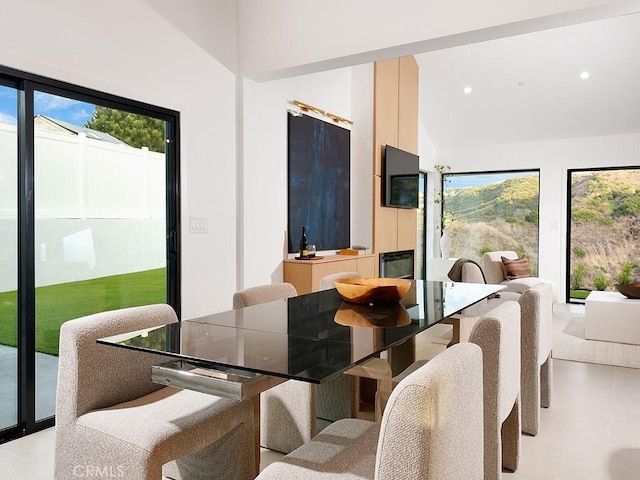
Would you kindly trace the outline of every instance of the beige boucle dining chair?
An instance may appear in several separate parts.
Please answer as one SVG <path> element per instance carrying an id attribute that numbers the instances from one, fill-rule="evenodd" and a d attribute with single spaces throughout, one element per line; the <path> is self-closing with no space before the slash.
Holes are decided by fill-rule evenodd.
<path id="1" fill-rule="evenodd" d="M 293 380 L 289 380 L 260 394 L 260 446 L 284 453 L 289 453 L 310 439 L 316 434 L 317 426 L 317 385 L 306 382 Z M 233 298 L 233 308 L 236 309 L 297 296 L 297 292 L 293 284 L 281 283 L 256 286 L 234 293 Z"/>
<path id="2" fill-rule="evenodd" d="M 320 290 L 326 290 L 330 289 L 335 288 L 334 281 L 347 278 L 360 278 L 361 274 L 357 272 L 335 272 L 337 273 L 330 274 L 321 278 L 319 284 Z"/>
<path id="3" fill-rule="evenodd" d="M 264 469 L 257 480 L 327 480 L 331 479 L 350 480 L 361 479 L 384 480 L 481 480 L 483 476 L 483 403 L 482 352 L 477 345 L 467 343 L 453 346 L 405 378 L 392 392 L 380 423 L 356 419 L 342 419 L 328 426 L 312 440 Z"/>
<path id="4" fill-rule="evenodd" d="M 60 329 L 60 341 L 56 406 L 55 479 L 60 480 L 92 476 L 110 476 L 128 480 L 160 480 L 163 474 L 172 479 L 190 478 L 251 479 L 255 476 L 253 421 L 253 407 L 250 400 L 239 402 L 193 391 L 158 385 L 151 382 L 151 366 L 166 361 L 167 357 L 96 343 L 97 339 L 139 330 L 149 329 L 178 321 L 175 313 L 169 305 L 150 305 L 100 313 L 65 322 Z"/>
<path id="5" fill-rule="evenodd" d="M 518 468 L 519 459 L 521 426 L 520 397 L 520 306 L 516 301 L 506 301 L 483 315 L 472 330 L 469 341 L 481 346 L 483 357 L 484 389 L 484 480 L 496 480 L 500 478 L 503 467 L 514 472 Z"/>
<path id="6" fill-rule="evenodd" d="M 523 293 L 529 288 L 540 283 L 546 283 L 551 285 L 553 302 L 558 300 L 559 285 L 553 280 L 536 277 L 528 277 L 509 280 L 506 277 L 505 269 L 502 257 L 510 260 L 514 260 L 518 259 L 518 254 L 514 251 L 507 250 L 505 251 L 499 251 L 485 252 L 483 255 L 483 270 L 488 284 L 501 284 L 506 286 L 506 291 L 519 293 Z"/>
<path id="7" fill-rule="evenodd" d="M 542 283 L 532 287 L 523 293 L 519 301 L 521 309 L 521 395 L 522 417 L 522 432 L 532 435 L 537 435 L 540 423 L 540 407 L 549 407 L 551 403 L 552 389 L 552 339 L 553 299 L 552 286 Z"/>

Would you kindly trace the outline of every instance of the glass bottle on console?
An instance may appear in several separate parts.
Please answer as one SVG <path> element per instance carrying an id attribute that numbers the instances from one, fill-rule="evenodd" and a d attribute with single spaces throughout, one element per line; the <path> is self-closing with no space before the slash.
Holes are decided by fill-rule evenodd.
<path id="1" fill-rule="evenodd" d="M 302 259 L 307 259 L 309 258 L 308 251 L 308 245 L 306 235 L 306 227 L 302 227 L 302 234 L 300 240 L 300 244 L 299 248 L 300 248 L 299 258 Z"/>

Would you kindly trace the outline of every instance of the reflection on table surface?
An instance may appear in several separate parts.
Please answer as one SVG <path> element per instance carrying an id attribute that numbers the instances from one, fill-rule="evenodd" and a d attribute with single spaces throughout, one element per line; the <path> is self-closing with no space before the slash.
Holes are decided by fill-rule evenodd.
<path id="1" fill-rule="evenodd" d="M 207 366 L 227 366 L 270 375 L 318 383 L 328 380 L 375 354 L 400 344 L 442 320 L 502 289 L 499 285 L 472 284 L 426 281 L 414 281 L 411 288 L 399 305 L 355 305 L 345 303 L 335 289 L 323 291 L 196 318 L 154 329 L 101 339 L 100 342 L 157 353 Z"/>

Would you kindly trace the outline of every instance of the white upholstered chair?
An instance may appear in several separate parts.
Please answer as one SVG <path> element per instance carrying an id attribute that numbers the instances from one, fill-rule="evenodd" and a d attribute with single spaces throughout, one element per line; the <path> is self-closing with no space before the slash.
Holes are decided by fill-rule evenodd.
<path id="1" fill-rule="evenodd" d="M 521 309 L 521 395 L 522 417 L 522 431 L 535 436 L 538 432 L 540 421 L 540 407 L 549 407 L 551 403 L 552 389 L 552 328 L 553 306 L 551 285 L 541 283 L 530 288 L 522 294 L 519 301 Z"/>
<path id="2" fill-rule="evenodd" d="M 511 300 L 515 301 L 519 300 L 519 294 L 514 292 L 506 291 L 500 291 L 497 296 L 485 299 L 463 310 L 462 313 L 466 315 L 481 315 L 494 308 L 503 302 Z M 477 264 L 469 262 L 463 265 L 462 268 L 461 281 L 465 283 L 474 283 L 485 284 L 485 278 L 480 268 Z"/>
<path id="3" fill-rule="evenodd" d="M 453 326 L 452 340 L 451 343 L 455 343 L 468 341 L 469 335 L 474 326 L 482 315 L 505 301 L 518 301 L 520 297 L 519 293 L 514 292 L 500 291 L 496 297 L 485 299 L 465 309 L 459 314 L 443 321 Z M 485 278 L 481 269 L 476 263 L 468 261 L 462 264 L 460 272 L 460 280 L 465 283 L 472 283 L 485 284 Z"/>
<path id="4" fill-rule="evenodd" d="M 500 478 L 503 467 L 513 471 L 517 470 L 519 459 L 521 426 L 520 395 L 520 307 L 516 301 L 506 301 L 483 315 L 473 328 L 469 341 L 480 346 L 482 350 L 484 381 L 484 480 L 496 480 Z"/>
<path id="5" fill-rule="evenodd" d="M 315 384 L 293 380 L 289 380 L 262 393 L 260 400 L 260 445 L 266 448 L 284 453 L 288 453 L 312 438 L 316 434 L 317 426 L 317 388 Z M 296 296 L 297 292 L 294 286 L 288 282 L 256 286 L 234 293 L 233 298 L 233 309 L 241 308 L 267 302 L 285 299 Z"/>
<path id="6" fill-rule="evenodd" d="M 321 480 L 328 479 L 353 480 L 357 479 L 396 480 L 479 480 L 483 478 L 483 441 L 482 354 L 477 345 L 467 344 L 454 345 L 405 378 L 392 392 L 380 423 L 354 419 L 344 419 L 330 425 L 312 440 L 263 470 L 257 480 Z"/>
<path id="7" fill-rule="evenodd" d="M 488 284 L 502 284 L 506 286 L 506 291 L 522 293 L 532 286 L 541 283 L 547 283 L 551 285 L 553 293 L 553 301 L 556 302 L 559 294 L 559 287 L 556 281 L 535 277 L 520 278 L 509 280 L 505 277 L 505 273 L 503 265 L 502 257 L 512 260 L 518 259 L 518 254 L 514 251 L 492 251 L 483 254 L 483 270 Z"/>
<path id="8" fill-rule="evenodd" d="M 250 400 L 239 402 L 193 391 L 158 385 L 151 382 L 151 366 L 166 361 L 166 357 L 96 343 L 97 339 L 176 322 L 176 314 L 169 305 L 153 305 L 105 312 L 65 322 L 61 327 L 56 407 L 55 480 L 66 480 L 86 475 L 88 468 L 127 480 L 160 480 L 163 474 L 173 479 L 251 479 L 255 476 L 253 421 L 253 407 Z"/>

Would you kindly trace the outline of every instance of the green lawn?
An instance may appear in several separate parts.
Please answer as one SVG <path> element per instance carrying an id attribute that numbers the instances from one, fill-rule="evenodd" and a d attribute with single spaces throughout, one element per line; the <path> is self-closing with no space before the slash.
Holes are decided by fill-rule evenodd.
<path id="1" fill-rule="evenodd" d="M 98 312 L 112 310 L 120 308 L 166 302 L 166 268 L 113 276 L 36 288 L 36 351 L 56 355 L 58 355 L 59 329 L 61 324 L 67 320 Z M 0 293 L 0 344 L 17 346 L 17 326 L 16 315 L 17 293 L 13 291 Z"/>
<path id="2" fill-rule="evenodd" d="M 589 290 L 571 290 L 570 293 L 570 298 L 577 299 L 586 299 L 586 297 L 592 292 Z"/>

